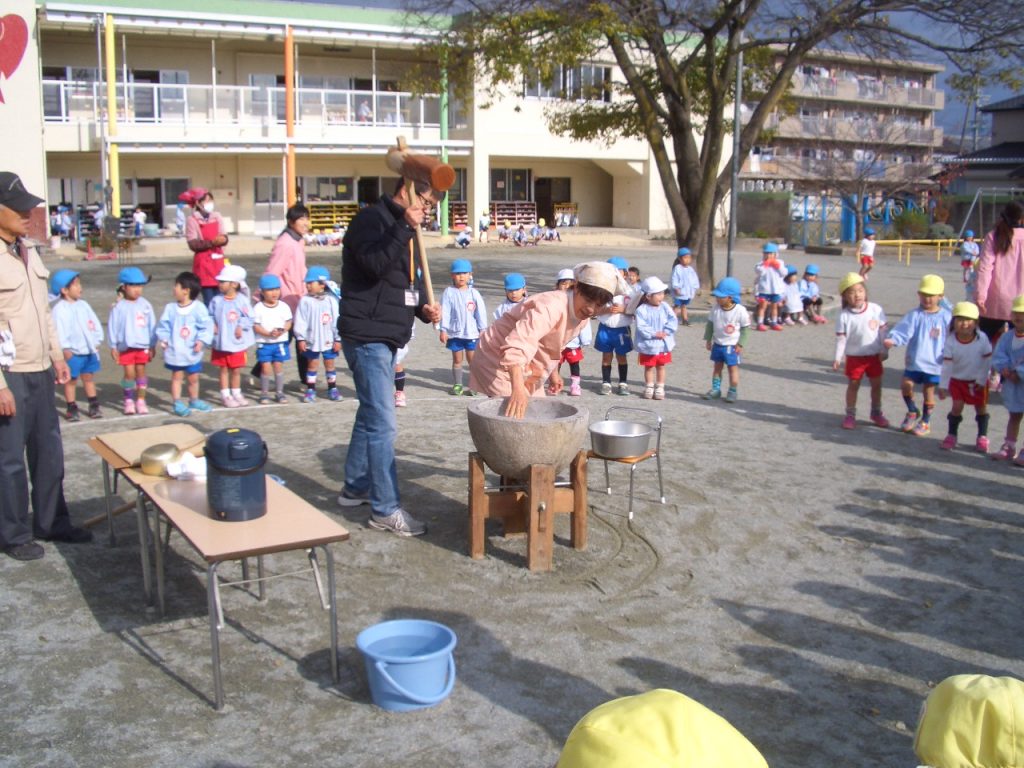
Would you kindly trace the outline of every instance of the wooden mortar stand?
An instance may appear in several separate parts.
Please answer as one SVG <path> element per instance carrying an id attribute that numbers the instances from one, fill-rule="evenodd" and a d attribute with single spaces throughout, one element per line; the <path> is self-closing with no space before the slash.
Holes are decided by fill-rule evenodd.
<path id="1" fill-rule="evenodd" d="M 527 566 L 530 571 L 551 571 L 553 567 L 554 514 L 569 514 L 571 526 L 570 543 L 574 549 L 583 550 L 587 545 L 587 451 L 580 450 L 570 466 L 570 481 L 568 486 L 555 486 L 555 468 L 551 465 L 531 464 L 529 478 L 522 484 L 501 477 L 498 488 L 485 487 L 484 461 L 477 452 L 469 453 L 469 554 L 474 559 L 483 559 L 485 552 L 485 520 L 492 518 L 502 519 L 505 536 L 527 533 Z"/>

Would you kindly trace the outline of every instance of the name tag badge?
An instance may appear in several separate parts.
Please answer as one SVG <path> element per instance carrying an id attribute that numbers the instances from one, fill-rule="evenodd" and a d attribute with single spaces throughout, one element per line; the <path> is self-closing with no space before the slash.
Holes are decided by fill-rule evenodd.
<path id="1" fill-rule="evenodd" d="M 405 306 L 416 307 L 419 305 L 419 294 L 418 290 L 410 289 L 405 290 Z"/>

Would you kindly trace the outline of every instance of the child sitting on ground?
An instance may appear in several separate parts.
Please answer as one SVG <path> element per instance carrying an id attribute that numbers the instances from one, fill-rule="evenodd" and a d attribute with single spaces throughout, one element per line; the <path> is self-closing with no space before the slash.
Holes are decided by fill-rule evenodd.
<path id="1" fill-rule="evenodd" d="M 261 393 L 259 399 L 259 404 L 269 404 L 271 400 L 269 389 L 272 374 L 275 382 L 275 400 L 279 403 L 285 403 L 283 363 L 290 359 L 289 332 L 293 323 L 292 312 L 288 305 L 280 300 L 282 286 L 280 278 L 276 275 L 267 273 L 260 278 L 259 285 L 261 299 L 253 308 L 253 329 L 257 343 L 257 362 L 260 366 Z"/>
<path id="2" fill-rule="evenodd" d="M 330 278 L 328 268 L 321 266 L 311 266 L 305 275 L 306 293 L 300 300 L 294 317 L 293 332 L 298 342 L 299 353 L 304 355 L 308 362 L 306 377 L 306 391 L 302 401 L 309 403 L 315 402 L 319 360 L 323 357 L 328 398 L 334 402 L 342 399 L 336 384 L 335 362 L 341 350 L 341 340 L 337 325 L 339 310 L 339 300 L 326 289 Z"/>
<path id="3" fill-rule="evenodd" d="M 784 297 L 784 324 L 791 326 L 797 324 L 806 325 L 806 320 L 803 309 L 803 304 L 798 281 L 798 269 L 793 265 L 787 265 L 787 273 L 784 279 L 785 288 Z"/>
<path id="4" fill-rule="evenodd" d="M 952 409 L 948 416 L 949 432 L 939 447 L 945 450 L 953 450 L 956 444 L 964 406 L 968 404 L 974 406 L 978 428 L 975 448 L 978 452 L 987 453 L 989 445 L 987 434 L 989 419 L 987 408 L 988 393 L 987 386 L 988 373 L 992 360 L 992 348 L 987 336 L 978 330 L 979 308 L 974 304 L 966 301 L 957 303 L 952 310 L 953 320 L 944 348 L 938 395 L 941 401 L 948 396 L 952 399 Z"/>
<path id="5" fill-rule="evenodd" d="M 213 322 L 204 303 L 196 300 L 202 291 L 199 279 L 193 272 L 182 272 L 176 277 L 173 292 L 174 300 L 166 305 L 156 329 L 156 336 L 164 353 L 164 367 L 171 372 L 170 390 L 173 403 L 173 411 L 176 416 L 183 417 L 190 415 L 192 411 L 207 412 L 212 410 L 211 406 L 199 397 L 199 374 L 202 368 L 202 359 L 205 348 L 211 345 L 213 338 Z M 182 399 L 182 384 L 186 379 L 189 400 Z"/>
<path id="6" fill-rule="evenodd" d="M 871 422 L 884 429 L 890 425 L 882 411 L 883 343 L 887 321 L 885 314 L 880 306 L 867 300 L 867 292 L 863 276 L 852 272 L 845 275 L 838 284 L 843 307 L 836 324 L 836 342 L 833 370 L 839 370 L 845 356 L 845 373 L 848 379 L 845 404 L 846 412 L 841 427 L 845 429 L 854 429 L 856 425 L 856 402 L 862 378 L 866 376 L 870 382 Z"/>
<path id="7" fill-rule="evenodd" d="M 61 269 L 53 273 L 50 284 L 51 292 L 61 297 L 52 307 L 52 317 L 63 354 L 69 368 L 71 377 L 64 385 L 64 393 L 67 405 L 65 417 L 68 421 L 79 421 L 80 417 L 76 397 L 77 380 L 81 378 L 88 402 L 88 416 L 93 419 L 102 417 L 94 376 L 100 369 L 98 349 L 104 338 L 103 328 L 91 306 L 81 297 L 83 289 L 79 273 L 69 269 Z"/>
<path id="8" fill-rule="evenodd" d="M 819 268 L 816 264 L 808 264 L 799 285 L 801 297 L 807 319 L 814 323 L 823 324 L 827 322 L 825 317 L 820 314 L 823 303 L 820 293 L 820 288 L 818 284 Z"/>
<path id="9" fill-rule="evenodd" d="M 472 265 L 468 259 L 455 259 L 451 266 L 452 285 L 446 288 L 442 296 L 439 340 L 452 352 L 452 387 L 449 394 L 473 396 L 472 390 L 462 386 L 463 374 L 463 357 L 471 364 L 480 334 L 488 325 L 482 295 L 471 285 L 472 275 Z"/>
<path id="10" fill-rule="evenodd" d="M 690 249 L 683 247 L 678 249 L 676 262 L 673 267 L 670 279 L 673 298 L 673 308 L 682 325 L 689 326 L 688 307 L 692 300 L 700 292 L 700 284 L 698 274 L 692 266 L 692 255 Z"/>
<path id="11" fill-rule="evenodd" d="M 901 430 L 919 436 L 930 434 L 930 420 L 935 404 L 935 391 L 940 379 L 944 346 L 951 319 L 950 311 L 941 306 L 944 290 L 944 281 L 939 275 L 925 275 L 921 280 L 918 288 L 919 306 L 908 312 L 890 332 L 884 344 L 887 349 L 897 346 L 906 346 L 906 366 L 901 385 L 901 392 L 907 407 L 907 414 L 900 426 Z M 914 389 L 918 383 L 923 387 L 923 411 L 919 411 L 914 401 Z"/>
<path id="12" fill-rule="evenodd" d="M 736 278 L 728 277 L 719 281 L 712 293 L 716 303 L 710 310 L 704 336 L 706 347 L 714 364 L 711 389 L 703 395 L 704 399 L 718 399 L 722 397 L 721 380 L 723 366 L 728 368 L 729 388 L 724 399 L 731 404 L 738 399 L 739 368 L 742 350 L 746 343 L 751 322 L 748 311 L 740 304 L 741 286 Z"/>
<path id="13" fill-rule="evenodd" d="M 148 413 L 145 397 L 148 384 L 146 366 L 153 356 L 155 341 L 154 333 L 156 326 L 155 314 L 151 305 L 142 295 L 144 285 L 150 281 L 137 266 L 120 269 L 118 292 L 121 297 L 112 307 L 108 320 L 108 332 L 113 359 L 122 366 L 123 376 L 121 383 L 124 395 L 124 415 L 140 414 L 144 415 Z"/>
<path id="14" fill-rule="evenodd" d="M 668 304 L 664 302 L 665 292 L 668 287 L 658 276 L 650 276 L 641 282 L 642 298 L 634 313 L 637 333 L 638 362 L 644 368 L 645 386 L 643 398 L 661 400 L 665 398 L 665 366 L 672 362 L 672 350 L 675 345 L 675 333 L 678 327 L 678 320 Z"/>
<path id="15" fill-rule="evenodd" d="M 219 378 L 221 400 L 224 407 L 239 407 L 247 404 L 241 390 L 241 370 L 246 366 L 247 351 L 255 341 L 253 330 L 252 305 L 248 296 L 240 291 L 247 277 L 245 269 L 237 265 L 229 265 L 224 267 L 216 277 L 220 293 L 210 302 L 209 311 L 214 322 L 214 338 L 212 344 L 211 363 L 220 369 Z"/>

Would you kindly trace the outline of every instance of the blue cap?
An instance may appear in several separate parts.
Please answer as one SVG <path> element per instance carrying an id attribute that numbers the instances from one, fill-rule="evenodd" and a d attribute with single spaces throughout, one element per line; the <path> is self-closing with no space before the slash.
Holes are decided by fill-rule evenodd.
<path id="1" fill-rule="evenodd" d="M 260 290 L 281 289 L 281 283 L 280 279 L 277 275 L 268 273 L 261 276 L 258 286 Z"/>
<path id="2" fill-rule="evenodd" d="M 504 288 L 506 291 L 517 290 L 525 288 L 527 283 L 526 279 L 522 274 L 516 273 L 510 273 L 505 276 L 504 281 Z"/>
<path id="3" fill-rule="evenodd" d="M 819 269 L 818 265 L 812 263 L 807 265 L 805 269 L 805 274 L 815 276 L 819 274 Z"/>
<path id="4" fill-rule="evenodd" d="M 450 270 L 451 274 L 470 273 L 473 271 L 471 262 L 467 259 L 457 259 L 452 262 Z"/>
<path id="5" fill-rule="evenodd" d="M 120 269 L 118 279 L 119 283 L 125 285 L 143 285 L 148 283 L 150 279 L 137 267 L 131 266 Z"/>
<path id="6" fill-rule="evenodd" d="M 964 232 L 964 237 L 974 237 L 975 235 L 974 231 L 969 229 Z"/>
<path id="7" fill-rule="evenodd" d="M 70 269 L 60 269 L 52 274 L 50 282 L 50 292 L 55 295 L 58 295 L 62 289 L 68 286 L 80 273 Z"/>
<path id="8" fill-rule="evenodd" d="M 768 242 L 763 245 L 762 252 L 765 253 L 773 253 L 773 254 L 778 252 L 778 247 L 777 243 L 773 242 Z"/>
<path id="9" fill-rule="evenodd" d="M 787 276 L 790 275 L 798 274 L 798 268 L 791 264 L 787 266 Z"/>
<path id="10" fill-rule="evenodd" d="M 742 288 L 740 282 L 735 278 L 731 277 L 727 277 L 720 280 L 712 292 L 712 295 L 719 298 L 724 298 L 729 297 L 738 303 L 740 299 Z"/>
<path id="11" fill-rule="evenodd" d="M 679 248 L 677 253 L 677 257 L 680 257 L 691 254 L 691 250 L 686 247 Z"/>
<path id="12" fill-rule="evenodd" d="M 624 270 L 624 271 L 629 269 L 629 264 L 627 260 L 622 257 L 618 256 L 613 256 L 606 261 L 611 264 L 620 270 Z"/>
<path id="13" fill-rule="evenodd" d="M 304 282 L 319 282 L 326 283 L 330 279 L 330 275 L 329 271 L 326 267 L 317 265 L 309 267 L 305 276 Z"/>
<path id="14" fill-rule="evenodd" d="M 875 231 L 874 229 L 870 227 L 866 227 L 864 230 L 864 235 L 866 236 L 870 236 L 875 235 Z"/>

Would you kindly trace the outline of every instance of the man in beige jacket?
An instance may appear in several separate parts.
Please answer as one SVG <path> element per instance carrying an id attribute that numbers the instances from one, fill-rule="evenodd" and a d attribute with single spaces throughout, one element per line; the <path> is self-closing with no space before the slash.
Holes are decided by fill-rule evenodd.
<path id="1" fill-rule="evenodd" d="M 51 317 L 47 295 L 48 272 L 35 247 L 25 242 L 32 210 L 44 201 L 28 192 L 16 174 L 0 171 L 0 239 L 4 244 L 0 259 L 0 546 L 10 556 L 21 561 L 42 558 L 45 550 L 34 539 L 77 543 L 92 540 L 91 532 L 72 526 L 62 494 L 63 450 L 55 402 L 54 384 L 68 381 L 70 376 Z M 29 502 L 35 515 L 29 518 Z"/>

